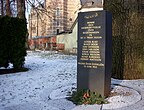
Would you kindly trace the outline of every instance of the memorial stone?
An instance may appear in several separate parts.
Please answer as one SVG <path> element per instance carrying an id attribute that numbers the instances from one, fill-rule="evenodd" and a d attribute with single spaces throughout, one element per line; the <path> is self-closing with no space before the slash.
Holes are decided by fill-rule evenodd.
<path id="1" fill-rule="evenodd" d="M 102 10 L 101 11 L 97 11 L 81 12 L 78 15 L 78 48 L 77 67 L 77 89 L 80 90 L 86 89 L 89 90 L 99 93 L 103 96 L 108 96 L 110 91 L 111 85 L 111 79 L 112 59 L 112 18 L 110 13 L 106 11 Z"/>

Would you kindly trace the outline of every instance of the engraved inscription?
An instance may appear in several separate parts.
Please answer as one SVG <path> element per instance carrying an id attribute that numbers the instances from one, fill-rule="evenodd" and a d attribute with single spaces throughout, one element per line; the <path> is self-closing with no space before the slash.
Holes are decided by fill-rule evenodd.
<path id="1" fill-rule="evenodd" d="M 94 41 L 90 40 L 85 40 L 82 47 L 82 53 L 80 58 L 80 62 L 78 62 L 79 65 L 83 65 L 84 68 L 94 68 L 103 67 L 104 65 L 105 64 L 101 63 L 102 59 L 101 58 L 101 54 L 99 49 L 100 49 L 99 45 L 97 40 Z M 89 64 L 88 61 L 91 61 Z M 97 60 L 97 64 L 96 62 Z"/>
<path id="2" fill-rule="evenodd" d="M 100 48 L 101 48 L 99 44 L 100 44 L 100 39 L 101 41 L 103 37 L 101 36 L 101 32 L 99 31 L 103 28 L 102 27 L 101 25 L 97 25 L 96 21 L 95 20 L 91 20 L 90 22 L 90 20 L 86 22 L 84 26 L 80 27 L 80 28 L 82 32 L 81 36 L 79 36 L 82 41 L 82 45 L 80 46 L 82 46 L 80 59 L 78 63 L 78 64 L 83 66 L 85 68 L 95 68 L 104 67 L 104 63 L 103 65 L 101 55 Z M 92 18 L 90 17 L 92 16 L 86 17 L 85 15 L 84 19 Z"/>
<path id="3" fill-rule="evenodd" d="M 99 16 L 98 13 L 95 13 L 95 14 L 88 16 L 83 17 L 86 19 L 96 18 L 95 17 Z"/>

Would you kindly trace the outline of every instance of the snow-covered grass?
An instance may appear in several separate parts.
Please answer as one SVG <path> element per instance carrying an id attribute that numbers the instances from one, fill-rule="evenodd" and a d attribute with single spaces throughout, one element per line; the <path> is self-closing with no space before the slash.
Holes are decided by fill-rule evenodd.
<path id="1" fill-rule="evenodd" d="M 0 110 L 3 110 L 3 108 L 7 108 L 12 110 L 16 110 L 16 109 L 21 110 L 25 110 L 27 109 L 25 108 L 30 108 L 26 110 L 47 110 L 53 110 L 70 109 L 74 107 L 74 105 L 70 102 L 65 99 L 52 100 L 50 97 L 50 93 L 53 93 L 54 90 L 67 86 L 72 86 L 76 87 L 76 56 L 71 56 L 61 55 L 52 53 L 44 52 L 46 53 L 40 52 L 28 52 L 28 54 L 26 58 L 25 67 L 29 68 L 30 70 L 26 72 L 22 72 L 14 74 L 5 75 L 1 75 L 0 78 L 0 105 L 1 109 Z M 66 106 L 66 101 L 68 104 L 68 106 Z"/>
<path id="2" fill-rule="evenodd" d="M 25 67 L 30 69 L 26 72 L 21 72 L 13 74 L 1 75 L 0 78 L 0 110 L 72 110 L 70 109 L 77 110 L 94 110 L 111 109 L 128 106 L 132 105 L 137 102 L 141 99 L 141 93 L 144 93 L 144 80 L 125 81 L 117 80 L 112 80 L 113 85 L 114 84 L 118 84 L 113 86 L 113 92 L 118 93 L 116 96 L 110 97 L 109 100 L 111 103 L 107 105 L 90 105 L 92 106 L 87 105 L 77 106 L 75 105 L 71 102 L 67 100 L 66 99 L 68 93 L 76 88 L 77 62 L 77 56 L 59 54 L 56 52 L 47 52 L 49 51 L 41 52 L 33 52 L 29 51 L 27 56 L 26 58 Z M 138 92 L 133 89 L 135 89 L 142 92 Z M 128 86 L 130 88 L 128 88 L 124 86 Z M 143 99 L 143 94 L 142 97 Z"/>

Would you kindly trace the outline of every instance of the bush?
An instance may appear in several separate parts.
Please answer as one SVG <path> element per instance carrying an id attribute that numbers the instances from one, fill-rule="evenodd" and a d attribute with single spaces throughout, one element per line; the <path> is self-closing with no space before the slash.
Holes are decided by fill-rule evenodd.
<path id="1" fill-rule="evenodd" d="M 89 105 L 94 104 L 104 104 L 108 103 L 108 101 L 104 99 L 106 98 L 103 97 L 99 94 L 95 92 L 93 92 L 89 90 L 83 90 L 81 91 L 76 91 L 78 92 L 74 91 L 73 90 L 72 96 L 71 94 L 69 98 L 68 96 L 68 100 L 72 101 L 73 103 L 77 105 L 86 104 L 91 104 Z"/>
<path id="2" fill-rule="evenodd" d="M 0 52 L 0 67 L 8 67 L 8 63 L 12 63 L 15 69 L 18 68 L 22 68 L 23 65 L 25 60 L 26 53 L 26 49 L 25 45 L 26 41 L 26 36 L 27 32 L 26 21 L 22 19 L 18 18 L 15 18 L 6 16 L 4 17 L 0 17 Z"/>

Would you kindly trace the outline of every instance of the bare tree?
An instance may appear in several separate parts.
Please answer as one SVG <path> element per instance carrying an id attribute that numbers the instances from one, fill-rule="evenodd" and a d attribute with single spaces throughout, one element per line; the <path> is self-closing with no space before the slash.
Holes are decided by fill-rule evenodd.
<path id="1" fill-rule="evenodd" d="M 6 0 L 6 15 L 11 16 L 11 12 L 10 5 L 10 0 Z"/>
<path id="2" fill-rule="evenodd" d="M 26 19 L 25 18 L 25 9 L 26 11 L 25 6 L 25 0 L 17 0 L 17 17 L 22 18 Z"/>
<path id="3" fill-rule="evenodd" d="M 0 0 L 1 8 L 1 15 L 3 16 L 4 15 L 3 4 L 3 0 Z"/>

